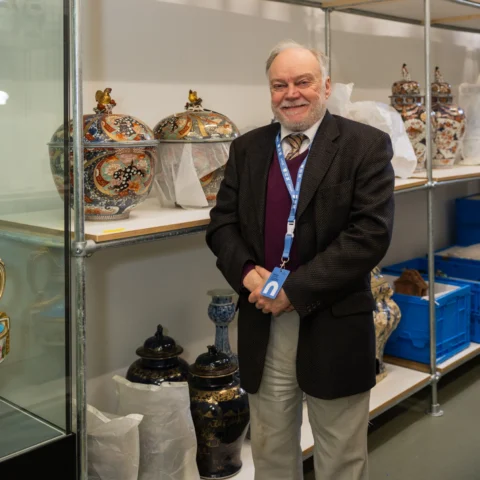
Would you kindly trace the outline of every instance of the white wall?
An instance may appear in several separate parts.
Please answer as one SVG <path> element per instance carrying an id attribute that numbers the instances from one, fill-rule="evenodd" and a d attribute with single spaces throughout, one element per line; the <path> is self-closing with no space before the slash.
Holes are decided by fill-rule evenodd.
<path id="1" fill-rule="evenodd" d="M 277 41 L 289 38 L 320 48 L 324 48 L 324 19 L 321 10 L 257 0 L 136 0 L 134 7 L 131 0 L 84 0 L 84 105 L 86 113 L 94 107 L 94 91 L 110 86 L 119 111 L 137 116 L 152 127 L 165 116 L 182 111 L 189 88 L 195 89 L 204 100 L 204 106 L 228 114 L 242 131 L 268 123 L 271 117 L 268 92 L 263 71 L 268 52 Z M 111 374 L 115 371 L 125 374 L 126 368 L 135 358 L 135 349 L 162 323 L 168 331 L 185 349 L 184 358 L 191 362 L 214 339 L 214 327 L 207 315 L 207 289 L 227 285 L 215 267 L 215 259 L 205 245 L 203 233 L 194 236 L 169 239 L 146 245 L 125 247 L 97 253 L 87 261 L 88 273 L 87 292 L 89 401 L 101 409 L 112 410 L 116 407 Z M 334 81 L 344 83 L 355 82 L 354 100 L 375 100 L 388 103 L 391 84 L 400 78 L 401 65 L 406 61 L 413 77 L 424 86 L 423 47 L 423 28 L 344 14 L 332 14 L 332 72 Z M 433 62 L 441 67 L 445 78 L 457 87 L 463 81 L 474 82 L 480 72 L 480 35 L 433 30 Z M 398 196 L 396 221 L 392 246 L 383 263 L 388 264 L 426 253 L 426 193 L 418 192 Z M 478 189 L 478 184 L 466 184 L 437 189 L 435 213 L 437 249 L 452 242 L 453 199 Z M 234 321 L 231 339 L 235 344 L 236 330 Z"/>

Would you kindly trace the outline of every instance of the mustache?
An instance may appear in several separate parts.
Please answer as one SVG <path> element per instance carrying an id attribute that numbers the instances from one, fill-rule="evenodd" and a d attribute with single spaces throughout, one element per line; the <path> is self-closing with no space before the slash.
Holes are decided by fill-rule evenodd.
<path id="1" fill-rule="evenodd" d="M 311 103 L 304 100 L 298 101 L 288 101 L 284 100 L 279 106 L 279 108 L 292 107 L 297 107 L 301 106 L 308 105 Z"/>

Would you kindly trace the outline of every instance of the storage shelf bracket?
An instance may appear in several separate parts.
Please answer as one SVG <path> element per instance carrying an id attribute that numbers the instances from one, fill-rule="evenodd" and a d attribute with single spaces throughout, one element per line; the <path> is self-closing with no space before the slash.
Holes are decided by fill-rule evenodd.
<path id="1" fill-rule="evenodd" d="M 72 257 L 88 257 L 92 255 L 96 248 L 95 242 L 91 240 L 88 240 L 83 242 L 75 242 L 77 241 L 72 242 Z"/>

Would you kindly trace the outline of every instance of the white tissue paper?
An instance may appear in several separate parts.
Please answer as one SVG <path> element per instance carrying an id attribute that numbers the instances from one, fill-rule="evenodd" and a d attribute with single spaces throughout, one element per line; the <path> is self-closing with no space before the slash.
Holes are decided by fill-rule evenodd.
<path id="1" fill-rule="evenodd" d="M 202 187 L 200 179 L 223 167 L 227 161 L 231 142 L 225 142 L 171 143 L 165 142 L 159 144 L 155 178 L 157 197 L 162 207 L 171 207 L 176 204 L 184 208 L 191 208 L 208 207 L 208 202 Z"/>
<path id="2" fill-rule="evenodd" d="M 197 442 L 190 407 L 190 396 L 187 382 L 166 382 L 159 386 L 133 383 L 119 376 L 112 377 L 116 384 L 118 400 L 118 414 L 123 415 L 135 412 L 142 414 L 144 418 L 139 427 L 140 437 L 140 465 L 139 480 L 199 480 L 199 474 L 196 462 Z"/>
<path id="3" fill-rule="evenodd" d="M 104 413 L 87 404 L 87 438 L 88 460 L 88 480 L 138 480 L 140 452 L 139 437 L 139 425 L 143 418 L 143 415 L 133 414 L 121 417 Z"/>
<path id="4" fill-rule="evenodd" d="M 353 83 L 347 84 L 336 84 L 333 85 L 332 94 L 328 100 L 327 105 L 330 112 L 377 128 L 390 135 L 394 154 L 392 160 L 392 164 L 396 176 L 402 178 L 409 178 L 415 170 L 417 163 L 417 159 L 412 145 L 410 141 L 400 114 L 392 107 L 383 103 L 371 101 L 355 102 L 351 102 L 350 98 L 353 90 Z"/>
<path id="5" fill-rule="evenodd" d="M 461 141 L 460 146 L 461 159 L 459 163 L 465 165 L 480 165 L 480 75 L 477 84 L 472 84 L 462 83 L 459 88 L 459 105 L 464 111 L 466 119 L 466 125 L 464 137 Z"/>

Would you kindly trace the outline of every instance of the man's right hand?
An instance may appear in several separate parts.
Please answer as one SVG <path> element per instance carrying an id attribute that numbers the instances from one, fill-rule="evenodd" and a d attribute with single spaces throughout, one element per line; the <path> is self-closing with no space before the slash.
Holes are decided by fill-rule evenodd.
<path id="1" fill-rule="evenodd" d="M 245 288 L 246 288 L 251 292 L 252 292 L 259 287 L 263 286 L 265 282 L 259 274 L 255 269 L 253 269 L 246 275 L 243 281 L 243 284 Z"/>

